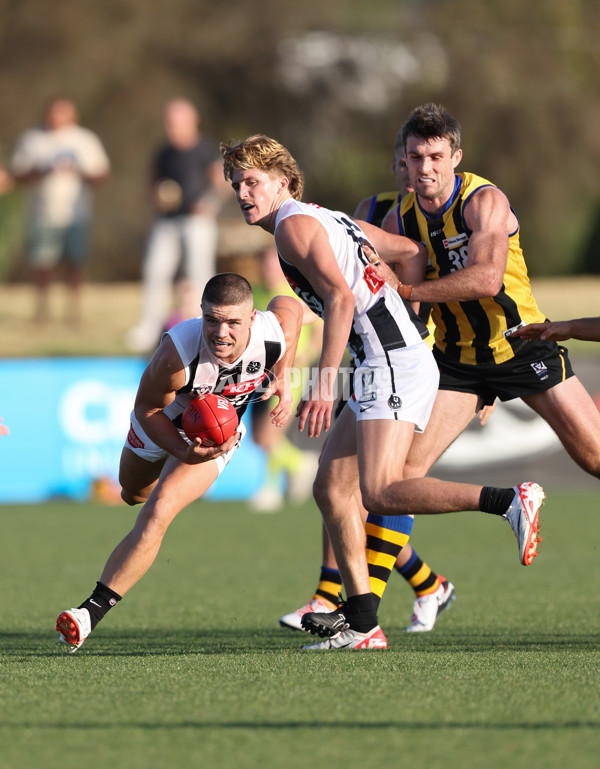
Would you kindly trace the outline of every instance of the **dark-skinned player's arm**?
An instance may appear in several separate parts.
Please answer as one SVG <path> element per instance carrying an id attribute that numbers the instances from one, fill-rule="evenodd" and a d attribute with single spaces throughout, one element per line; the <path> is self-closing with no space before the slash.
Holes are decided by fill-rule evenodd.
<path id="1" fill-rule="evenodd" d="M 234 433 L 226 442 L 219 446 L 203 447 L 199 437 L 190 445 L 181 436 L 178 430 L 164 413 L 164 409 L 174 400 L 177 392 L 185 383 L 185 374 L 181 359 L 170 336 L 165 335 L 141 377 L 134 407 L 135 414 L 147 435 L 158 445 L 184 464 L 195 464 L 208 461 L 224 453 L 233 447 L 238 439 L 238 434 Z"/>
<path id="2" fill-rule="evenodd" d="M 600 317 L 588 317 L 569 320 L 528 324 L 521 328 L 514 331 L 511 336 L 527 339 L 540 339 L 546 341 L 563 341 L 569 339 L 576 339 L 584 341 L 600 341 Z"/>
<path id="3" fill-rule="evenodd" d="M 325 229 L 315 218 L 305 215 L 294 215 L 283 220 L 276 229 L 275 238 L 278 249 L 283 259 L 297 268 L 311 284 L 316 292 L 324 301 L 323 318 L 324 324 L 322 349 L 318 367 L 318 377 L 309 393 L 304 396 L 299 405 L 296 414 L 299 418 L 300 432 L 308 422 L 308 437 L 318 437 L 323 429 L 327 432 L 331 423 L 331 414 L 334 402 L 336 376 L 344 354 L 352 325 L 355 299 L 339 268 Z"/>

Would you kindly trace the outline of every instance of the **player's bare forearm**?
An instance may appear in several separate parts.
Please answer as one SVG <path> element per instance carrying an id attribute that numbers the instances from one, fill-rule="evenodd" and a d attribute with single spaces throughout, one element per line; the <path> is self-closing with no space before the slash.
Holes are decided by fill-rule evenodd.
<path id="1" fill-rule="evenodd" d="M 309 392 L 304 396 L 299 405 L 296 414 L 299 418 L 299 429 L 301 433 L 308 424 L 308 437 L 319 437 L 321 430 L 328 431 L 331 424 L 331 416 L 334 400 L 334 392 L 337 373 L 343 357 L 352 323 L 354 307 L 354 296 L 340 292 L 328 298 L 325 304 L 323 342 L 322 351 L 317 371 L 317 381 L 313 383 Z"/>
<path id="2" fill-rule="evenodd" d="M 465 257 L 465 263 L 462 268 L 440 278 L 428 280 L 414 287 L 411 299 L 426 302 L 468 301 L 497 295 L 502 286 L 508 250 L 506 237 L 501 234 L 472 234 L 468 247 L 468 253 Z"/>
<path id="3" fill-rule="evenodd" d="M 415 260 L 421 264 L 424 273 L 427 259 L 427 253 L 425 247 L 420 243 L 402 235 L 390 232 L 363 221 L 357 219 L 358 224 L 381 257 L 388 264 L 404 264 L 410 261 Z"/>
<path id="4" fill-rule="evenodd" d="M 273 395 L 278 397 L 278 403 L 271 413 L 272 422 L 277 426 L 283 426 L 289 419 L 292 409 L 291 385 L 290 381 L 291 373 L 294 362 L 303 319 L 303 311 L 301 303 L 292 297 L 278 296 L 272 299 L 267 309 L 273 312 L 277 318 L 284 334 L 286 348 L 284 354 L 272 369 L 273 381 L 263 397 L 264 401 Z"/>
<path id="5" fill-rule="evenodd" d="M 134 412 L 143 429 L 156 444 L 181 460 L 186 450 L 187 444 L 169 418 L 162 412 L 175 399 L 177 391 L 186 383 L 181 359 L 171 339 L 166 337 L 152 357 L 141 378 L 134 406 Z"/>

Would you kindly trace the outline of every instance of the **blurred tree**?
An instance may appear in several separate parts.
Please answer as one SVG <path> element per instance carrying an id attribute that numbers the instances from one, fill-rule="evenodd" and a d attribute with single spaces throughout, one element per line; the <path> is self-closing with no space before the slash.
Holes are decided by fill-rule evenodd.
<path id="1" fill-rule="evenodd" d="M 478 5 L 466 0 L 336 0 L 283 4 L 278 0 L 230 0 L 226 7 L 203 0 L 106 0 L 102 3 L 56 0 L 50 6 L 43 0 L 0 0 L 3 23 L 0 33 L 0 146 L 6 152 L 21 129 L 38 119 L 44 104 L 56 93 L 67 93 L 79 104 L 83 122 L 101 135 L 113 162 L 112 181 L 98 192 L 94 279 L 138 279 L 143 240 L 148 224 L 146 181 L 151 153 L 161 137 L 161 111 L 166 98 L 182 94 L 196 102 L 204 116 L 204 130 L 218 139 L 240 138 L 258 130 L 275 136 L 290 147 L 307 173 L 307 198 L 349 211 L 365 195 L 389 186 L 390 151 L 396 132 L 414 105 L 431 100 L 444 103 L 463 125 L 464 168 L 489 177 L 507 192 L 521 220 L 528 262 L 533 274 L 554 274 L 583 268 L 583 249 L 597 217 L 600 183 L 596 169 L 600 160 L 600 137 L 596 129 L 600 115 L 600 54 L 596 0 L 489 0 Z"/>

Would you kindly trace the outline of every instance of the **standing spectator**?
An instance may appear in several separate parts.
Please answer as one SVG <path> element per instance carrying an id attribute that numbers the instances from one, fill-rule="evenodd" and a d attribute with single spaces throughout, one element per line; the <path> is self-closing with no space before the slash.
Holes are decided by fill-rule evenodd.
<path id="1" fill-rule="evenodd" d="M 171 309 L 173 283 L 177 274 L 188 280 L 195 296 L 194 303 L 200 313 L 200 299 L 205 283 L 215 274 L 217 242 L 217 216 L 220 206 L 220 196 L 227 188 L 223 179 L 222 164 L 217 145 L 200 131 L 200 114 L 190 102 L 182 98 L 175 98 L 165 105 L 163 120 L 167 141 L 158 151 L 153 162 L 151 178 L 151 198 L 155 216 L 149 235 L 142 272 L 143 287 L 142 310 L 139 323 L 128 332 L 126 342 L 133 352 L 148 352 L 156 345 L 165 326 Z"/>
<path id="2" fill-rule="evenodd" d="M 9 192 L 12 188 L 14 184 L 14 180 L 10 174 L 5 168 L 0 166 L 0 195 L 3 195 Z"/>
<path id="3" fill-rule="evenodd" d="M 69 321 L 77 323 L 81 320 L 81 287 L 83 276 L 83 268 L 89 257 L 89 246 L 92 217 L 92 186 L 105 179 L 110 171 L 110 163 L 102 143 L 95 133 L 79 125 L 78 110 L 69 98 L 60 97 L 52 100 L 45 109 L 43 125 L 26 130 L 18 137 L 10 162 L 10 170 L 14 178 L 28 186 L 30 194 L 27 226 L 26 253 L 37 295 L 35 318 L 40 325 L 48 321 L 48 289 L 55 266 L 63 264 L 70 295 L 67 313 Z"/>

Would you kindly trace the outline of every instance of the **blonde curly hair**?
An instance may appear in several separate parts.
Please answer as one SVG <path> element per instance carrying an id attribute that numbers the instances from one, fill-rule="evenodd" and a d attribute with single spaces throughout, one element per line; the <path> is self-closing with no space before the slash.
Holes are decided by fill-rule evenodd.
<path id="1" fill-rule="evenodd" d="M 304 187 L 303 174 L 295 160 L 287 149 L 276 140 L 262 134 L 256 134 L 238 143 L 227 144 L 221 141 L 220 149 L 224 162 L 224 175 L 227 180 L 231 180 L 235 169 L 247 170 L 252 169 L 257 169 L 267 173 L 286 177 L 289 182 L 289 192 L 294 199 L 301 201 Z"/>

